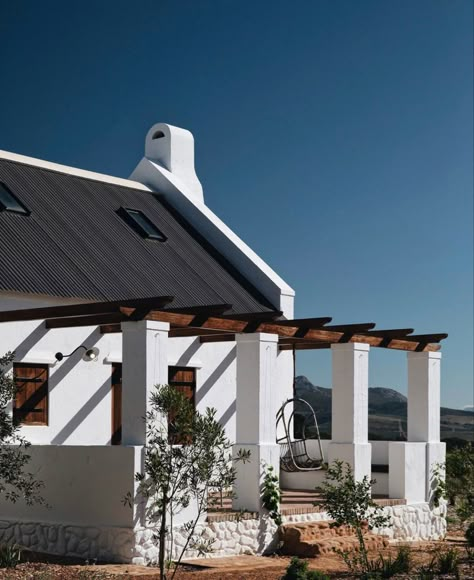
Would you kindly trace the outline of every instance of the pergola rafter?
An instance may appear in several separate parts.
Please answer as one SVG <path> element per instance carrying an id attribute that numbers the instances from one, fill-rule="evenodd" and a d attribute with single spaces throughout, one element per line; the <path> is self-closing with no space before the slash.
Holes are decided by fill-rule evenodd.
<path id="1" fill-rule="evenodd" d="M 375 323 L 368 323 L 337 325 L 330 325 L 332 317 L 305 318 L 290 320 L 280 320 L 282 312 L 277 311 L 237 314 L 227 314 L 233 307 L 229 304 L 200 305 L 172 308 L 173 297 L 168 296 L 159 297 L 108 302 L 95 302 L 0 312 L 0 322 L 10 322 L 45 319 L 46 327 L 50 329 L 85 326 L 99 326 L 101 333 L 121 332 L 121 322 L 128 321 L 135 321 L 144 319 L 170 323 L 170 338 L 199 336 L 202 343 L 231 341 L 235 340 L 235 335 L 242 333 L 264 332 L 278 335 L 280 350 L 300 350 L 330 348 L 331 344 L 354 342 L 364 343 L 371 346 L 409 351 L 439 351 L 441 341 L 448 336 L 444 333 L 432 334 L 413 334 L 414 330 L 410 328 L 375 330 Z"/>

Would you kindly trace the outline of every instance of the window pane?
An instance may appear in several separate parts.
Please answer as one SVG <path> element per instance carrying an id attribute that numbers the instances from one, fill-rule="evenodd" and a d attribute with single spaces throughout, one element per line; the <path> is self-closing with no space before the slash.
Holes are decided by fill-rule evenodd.
<path id="1" fill-rule="evenodd" d="M 25 214 L 29 213 L 27 209 L 20 203 L 7 187 L 6 185 L 0 182 L 0 211 L 9 211 L 17 213 Z"/>
<path id="2" fill-rule="evenodd" d="M 154 225 L 142 211 L 126 208 L 120 208 L 118 212 L 120 216 L 139 233 L 143 238 L 162 241 L 166 241 L 166 236 Z"/>
<path id="3" fill-rule="evenodd" d="M 169 367 L 168 383 L 185 396 L 189 401 L 193 409 L 195 409 L 196 374 L 196 369 L 183 367 Z M 169 442 L 175 444 L 185 444 L 190 441 L 186 439 L 183 435 L 177 432 L 176 428 L 173 424 L 174 417 L 171 412 L 168 417 L 168 432 Z"/>

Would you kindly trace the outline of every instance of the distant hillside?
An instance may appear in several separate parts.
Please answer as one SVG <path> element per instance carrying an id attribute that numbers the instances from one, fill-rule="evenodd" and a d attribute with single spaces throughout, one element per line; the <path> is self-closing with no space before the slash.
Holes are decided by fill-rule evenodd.
<path id="1" fill-rule="evenodd" d="M 407 398 L 394 389 L 379 387 L 371 387 L 369 391 L 369 438 L 374 439 L 396 440 L 405 439 L 406 429 L 407 405 Z M 315 410 L 322 436 L 330 438 L 331 428 L 331 411 L 332 389 L 317 386 L 312 384 L 306 376 L 297 376 L 296 381 L 296 392 L 297 396 L 307 401 Z M 442 439 L 462 439 L 474 441 L 474 411 L 453 409 L 441 407 L 441 433 Z M 304 407 L 296 411 L 304 413 Z"/>

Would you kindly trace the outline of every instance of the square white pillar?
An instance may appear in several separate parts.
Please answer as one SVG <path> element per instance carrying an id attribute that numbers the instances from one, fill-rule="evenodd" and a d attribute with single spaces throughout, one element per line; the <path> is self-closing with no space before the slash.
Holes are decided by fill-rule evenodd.
<path id="1" fill-rule="evenodd" d="M 391 441 L 389 444 L 389 497 L 396 499 L 406 499 L 408 503 L 417 503 L 425 501 L 426 493 L 426 443 L 417 442 L 415 443 L 395 442 Z"/>
<path id="2" fill-rule="evenodd" d="M 445 445 L 440 442 L 440 375 L 441 353 L 437 352 L 407 352 L 408 377 L 407 438 L 409 442 L 426 442 L 425 475 L 425 493 L 426 501 L 430 501 L 433 493 L 433 476 L 437 464 L 443 464 L 445 460 Z"/>
<path id="3" fill-rule="evenodd" d="M 122 323 L 123 356 L 122 379 L 122 445 L 144 445 L 146 441 L 146 429 L 145 418 L 149 405 L 150 395 L 155 385 L 168 384 L 168 356 L 167 351 L 169 327 L 168 323 L 143 320 L 142 321 Z"/>
<path id="4" fill-rule="evenodd" d="M 407 356 L 408 364 L 408 407 L 407 420 L 408 442 L 428 442 L 439 443 L 440 439 L 440 372 L 441 352 L 409 352 Z"/>
<path id="5" fill-rule="evenodd" d="M 279 447 L 276 443 L 276 414 L 280 403 L 277 394 L 277 359 L 278 335 L 262 333 L 236 335 L 237 353 L 236 375 L 237 379 L 236 410 L 236 444 L 234 448 L 234 457 L 240 449 L 251 450 L 250 462 L 236 462 L 237 478 L 233 488 L 236 496 L 233 503 L 234 508 L 260 512 L 262 510 L 260 494 L 263 477 L 263 463 L 273 466 L 275 474 L 279 475 Z"/>
<path id="6" fill-rule="evenodd" d="M 371 446 L 368 442 L 368 361 L 370 346 L 362 343 L 331 344 L 333 374 L 332 381 L 332 439 L 328 451 L 328 463 L 339 460 L 349 463 L 353 469 L 355 478 L 360 480 L 365 476 L 371 477 Z"/>

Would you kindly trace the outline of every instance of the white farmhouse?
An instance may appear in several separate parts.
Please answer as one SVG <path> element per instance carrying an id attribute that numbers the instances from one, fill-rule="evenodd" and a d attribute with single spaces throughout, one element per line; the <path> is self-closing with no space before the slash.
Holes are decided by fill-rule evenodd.
<path id="1" fill-rule="evenodd" d="M 251 512 L 249 518 L 237 526 L 235 513 L 209 514 L 202 526 L 215 541 L 215 555 L 266 551 L 275 539 L 276 527 L 265 515 L 260 498 L 263 461 L 279 470 L 282 448 L 277 441 L 276 414 L 283 403 L 293 396 L 294 352 L 300 349 L 327 348 L 333 360 L 333 440 L 321 442 L 327 460 L 348 460 L 358 478 L 377 470 L 377 492 L 393 517 L 392 537 L 405 539 L 438 538 L 445 534 L 445 508 L 431 505 L 433 465 L 444 460 L 444 444 L 440 443 L 440 340 L 447 335 L 414 335 L 412 329 L 373 330 L 374 324 L 330 326 L 331 318 L 293 319 L 294 291 L 206 206 L 201 185 L 194 171 L 194 141 L 189 131 L 157 123 L 146 136 L 145 155 L 128 180 L 99 174 L 0 151 L 0 353 L 16 351 L 13 373 L 20 390 L 11 408 L 31 444 L 32 468 L 46 485 L 44 495 L 50 507 L 0 502 L 0 542 L 11 540 L 41 552 L 128 562 L 146 562 L 156 557 L 152 528 L 139 512 L 122 504 L 125 495 L 134 490 L 134 474 L 141 469 L 146 440 L 144 418 L 153 385 L 169 383 L 183 388 L 198 410 L 213 406 L 231 441 L 251 451 L 252 462 L 238 467 L 234 508 Z M 408 442 L 368 442 L 368 363 L 370 346 L 408 351 Z M 299 469 L 281 471 L 282 486 L 288 490 L 314 489 L 325 472 Z M 283 521 L 313 521 L 326 516 L 300 496 L 298 506 L 282 505 Z"/>

